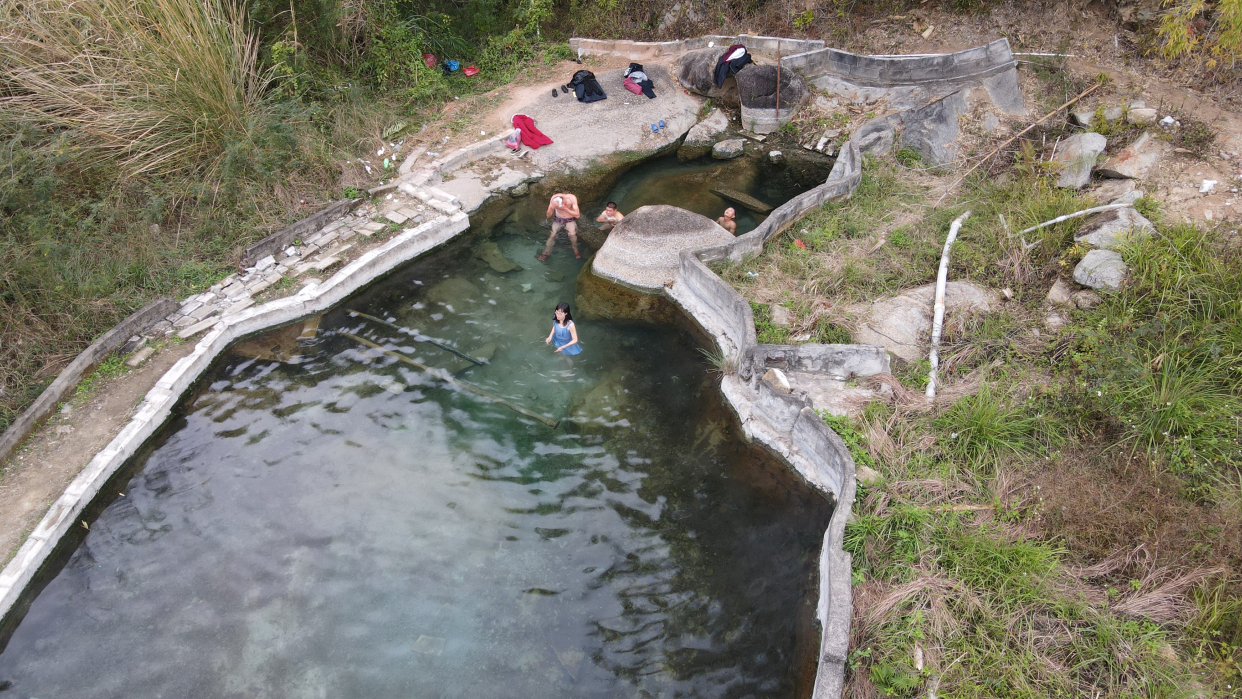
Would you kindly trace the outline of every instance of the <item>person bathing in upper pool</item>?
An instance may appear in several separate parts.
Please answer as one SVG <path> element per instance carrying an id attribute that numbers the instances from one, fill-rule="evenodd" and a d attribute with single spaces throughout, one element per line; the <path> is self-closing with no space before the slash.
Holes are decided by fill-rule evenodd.
<path id="1" fill-rule="evenodd" d="M 610 230 L 623 220 L 624 216 L 617 208 L 616 202 L 608 202 L 605 208 L 597 218 L 596 221 L 601 224 L 600 229 L 606 232 Z"/>
<path id="2" fill-rule="evenodd" d="M 577 198 L 573 193 L 556 193 L 551 198 L 546 215 L 553 218 L 550 235 L 543 251 L 537 258 L 541 261 L 546 261 L 554 245 L 559 232 L 563 227 L 567 232 L 575 258 L 582 259 L 577 244 L 577 222 L 581 215 Z"/>
<path id="3" fill-rule="evenodd" d="M 545 340 L 545 344 L 551 344 L 555 341 L 556 353 L 571 356 L 579 354 L 582 350 L 568 303 L 562 302 L 554 308 L 554 321 L 552 330 Z"/>
<path id="4" fill-rule="evenodd" d="M 737 235 L 737 225 L 734 219 L 736 214 L 734 207 L 727 207 L 724 211 L 722 216 L 717 219 L 717 223 L 733 235 Z"/>

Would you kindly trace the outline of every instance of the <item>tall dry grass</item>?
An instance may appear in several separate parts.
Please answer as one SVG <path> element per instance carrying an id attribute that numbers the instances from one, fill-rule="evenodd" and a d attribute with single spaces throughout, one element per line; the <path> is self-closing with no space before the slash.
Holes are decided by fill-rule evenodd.
<path id="1" fill-rule="evenodd" d="M 0 0 L 0 109 L 10 117 L 45 128 L 70 130 L 84 159 L 114 163 L 128 174 L 203 174 L 217 169 L 229 144 L 247 140 L 260 111 L 269 76 L 259 69 L 257 39 L 247 28 L 242 7 L 227 0 Z"/>

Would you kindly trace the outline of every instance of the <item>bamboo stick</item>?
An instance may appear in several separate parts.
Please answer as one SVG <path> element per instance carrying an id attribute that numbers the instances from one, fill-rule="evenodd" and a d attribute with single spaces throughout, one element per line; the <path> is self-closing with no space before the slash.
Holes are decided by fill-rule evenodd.
<path id="1" fill-rule="evenodd" d="M 1096 83 L 1059 107 L 1048 113 L 1001 144 L 987 154 L 948 187 L 937 202 L 937 206 L 952 189 L 965 180 L 972 172 L 1002 149 L 1042 122 L 1083 98 L 1099 87 L 1102 83 Z"/>
<path id="2" fill-rule="evenodd" d="M 477 365 L 488 365 L 488 361 L 476 358 L 462 352 L 452 347 L 420 333 L 416 329 L 412 330 L 373 316 L 354 310 L 347 310 L 350 315 L 364 318 L 407 334 L 417 341 L 429 343 Z"/>
<path id="3" fill-rule="evenodd" d="M 429 374 L 448 383 L 464 389 L 491 401 L 509 408 L 523 415 L 537 420 L 553 428 L 559 426 L 559 421 L 555 421 L 509 402 L 482 389 L 448 375 L 447 372 L 438 371 L 397 352 L 386 349 L 376 343 L 343 331 L 343 335 L 367 347 L 379 350 L 386 355 L 425 371 Z"/>
<path id="4" fill-rule="evenodd" d="M 952 222 L 943 250 L 939 268 L 934 307 L 934 316 L 929 361 L 930 367 L 926 392 L 926 397 L 932 399 L 935 395 L 935 386 L 938 370 L 938 346 L 942 333 L 945 310 L 945 305 L 944 301 L 950 250 L 964 221 L 969 218 L 971 212 L 967 211 Z"/>

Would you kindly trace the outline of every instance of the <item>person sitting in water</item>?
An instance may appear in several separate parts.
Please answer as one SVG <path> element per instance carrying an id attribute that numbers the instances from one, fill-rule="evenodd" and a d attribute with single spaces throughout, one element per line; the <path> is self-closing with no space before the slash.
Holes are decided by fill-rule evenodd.
<path id="1" fill-rule="evenodd" d="M 553 218 L 551 233 L 546 243 L 544 251 L 537 257 L 541 261 L 546 261 L 555 243 L 557 235 L 561 228 L 566 229 L 576 259 L 582 259 L 577 244 L 577 222 L 581 214 L 576 196 L 570 193 L 556 193 L 551 198 L 546 215 Z"/>
<path id="2" fill-rule="evenodd" d="M 605 231 L 609 231 L 618 223 L 623 220 L 624 216 L 618 209 L 615 202 L 608 202 L 605 208 L 597 218 L 596 221 L 603 224 L 599 228 Z"/>
<path id="3" fill-rule="evenodd" d="M 550 344 L 555 340 L 555 352 L 570 356 L 576 355 L 582 352 L 575 326 L 570 310 L 569 303 L 561 302 L 554 308 L 554 321 L 552 330 L 545 340 L 545 344 Z"/>
<path id="4" fill-rule="evenodd" d="M 722 216 L 717 219 L 717 223 L 731 234 L 736 235 L 737 231 L 737 225 L 734 219 L 736 214 L 734 207 L 727 207 Z"/>

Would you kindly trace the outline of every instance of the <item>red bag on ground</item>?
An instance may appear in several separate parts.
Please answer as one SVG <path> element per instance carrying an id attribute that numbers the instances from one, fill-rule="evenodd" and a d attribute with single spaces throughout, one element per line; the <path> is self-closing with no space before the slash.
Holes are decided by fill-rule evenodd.
<path id="1" fill-rule="evenodd" d="M 473 76 L 480 72 L 478 68 L 474 65 L 470 65 L 463 69 L 463 74 L 468 77 Z"/>
<path id="2" fill-rule="evenodd" d="M 437 60 L 434 54 L 423 54 L 422 57 L 425 64 L 428 68 L 435 68 L 437 64 Z"/>
<path id="3" fill-rule="evenodd" d="M 623 79 L 623 84 L 626 89 L 635 94 L 642 94 L 642 90 L 640 86 L 628 78 Z"/>
<path id="4" fill-rule="evenodd" d="M 553 141 L 536 128 L 532 118 L 523 114 L 515 114 L 512 119 L 512 125 L 521 131 L 522 141 L 525 145 L 535 150 L 540 146 L 552 144 Z"/>

